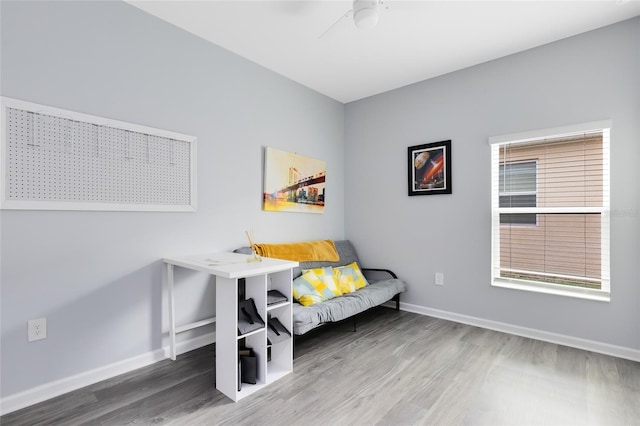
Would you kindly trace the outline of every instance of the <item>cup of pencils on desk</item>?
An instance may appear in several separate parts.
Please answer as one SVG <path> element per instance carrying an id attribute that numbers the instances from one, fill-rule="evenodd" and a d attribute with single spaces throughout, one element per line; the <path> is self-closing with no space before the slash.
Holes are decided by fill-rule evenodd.
<path id="1" fill-rule="evenodd" d="M 260 262 L 263 260 L 257 252 L 256 246 L 254 242 L 253 233 L 253 231 L 245 231 L 246 234 L 253 254 L 251 257 L 247 258 L 247 262 Z"/>

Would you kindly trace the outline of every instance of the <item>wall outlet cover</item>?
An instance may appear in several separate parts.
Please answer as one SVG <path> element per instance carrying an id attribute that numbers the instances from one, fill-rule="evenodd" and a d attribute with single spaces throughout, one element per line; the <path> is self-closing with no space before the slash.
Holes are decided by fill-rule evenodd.
<path id="1" fill-rule="evenodd" d="M 44 339 L 47 337 L 47 325 L 46 318 L 40 318 L 38 319 L 33 319 L 28 321 L 28 341 L 31 342 Z"/>

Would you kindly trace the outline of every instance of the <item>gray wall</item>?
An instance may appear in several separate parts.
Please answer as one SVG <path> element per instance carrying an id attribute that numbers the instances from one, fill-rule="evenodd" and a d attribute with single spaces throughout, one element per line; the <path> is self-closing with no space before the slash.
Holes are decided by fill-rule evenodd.
<path id="1" fill-rule="evenodd" d="M 1 396 L 5 396 L 158 349 L 167 344 L 161 280 L 161 258 L 165 256 L 230 250 L 246 243 L 244 230 L 253 228 L 257 241 L 270 242 L 344 237 L 343 149 L 344 145 L 344 106 L 121 2 L 1 2 L 1 95 L 75 111 L 198 136 L 198 212 L 192 213 L 33 211 L 1 211 Z M 275 147 L 327 161 L 327 205 L 323 215 L 261 212 L 263 146 Z M 184 283 L 178 290 L 179 321 L 195 320 L 213 314 L 214 297 L 205 275 L 184 272 L 177 278 Z M 48 318 L 48 339 L 27 344 L 26 320 L 41 317 Z"/>
<path id="2" fill-rule="evenodd" d="M 390 267 L 409 283 L 409 290 L 402 300 L 408 304 L 463 315 L 640 350 L 640 288 L 638 284 L 640 252 L 640 146 L 640 17 L 614 25 L 349 104 L 346 108 L 346 158 L 361 161 L 350 161 L 346 171 L 346 232 L 368 264 Z M 611 302 L 607 303 L 490 287 L 490 151 L 487 140 L 492 136 L 611 118 L 613 122 L 611 145 L 612 194 L 611 243 Z M 407 146 L 452 139 L 453 194 L 407 197 Z M 435 271 L 445 273 L 445 286 L 434 286 Z"/>

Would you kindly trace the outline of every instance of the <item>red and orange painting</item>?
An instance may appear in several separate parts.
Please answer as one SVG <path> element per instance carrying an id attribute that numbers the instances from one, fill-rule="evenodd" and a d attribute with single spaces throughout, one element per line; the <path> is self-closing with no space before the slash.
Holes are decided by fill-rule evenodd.
<path id="1" fill-rule="evenodd" d="M 416 195 L 452 194 L 451 175 L 451 140 L 439 142 L 409 147 L 408 152 L 409 189 L 408 196 Z"/>

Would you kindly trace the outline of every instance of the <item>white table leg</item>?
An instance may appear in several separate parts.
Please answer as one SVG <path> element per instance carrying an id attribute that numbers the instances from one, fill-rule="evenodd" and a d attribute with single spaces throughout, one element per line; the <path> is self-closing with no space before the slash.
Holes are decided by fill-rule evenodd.
<path id="1" fill-rule="evenodd" d="M 167 263 L 166 265 L 167 287 L 168 285 L 169 323 L 170 357 L 172 360 L 176 360 L 176 338 L 175 315 L 174 281 L 174 265 Z"/>

